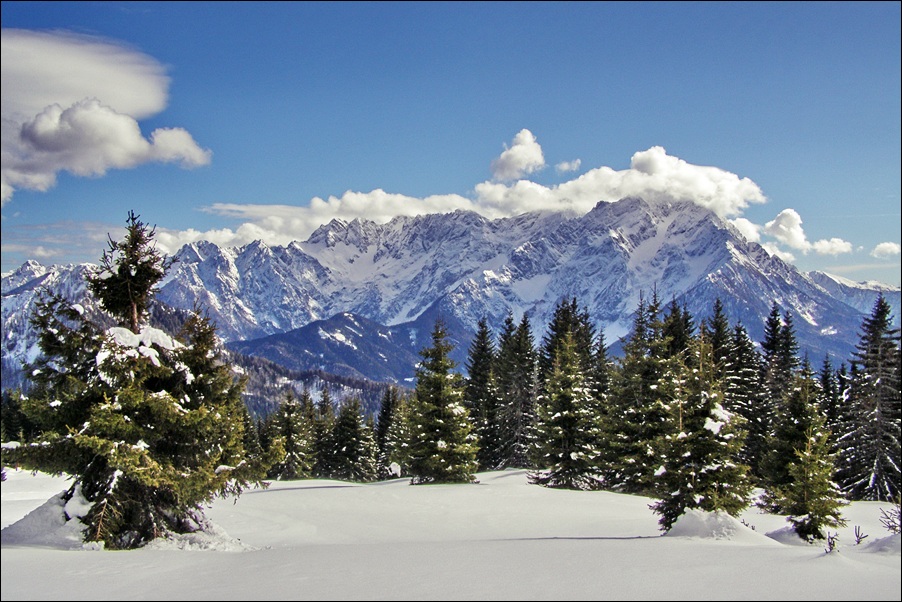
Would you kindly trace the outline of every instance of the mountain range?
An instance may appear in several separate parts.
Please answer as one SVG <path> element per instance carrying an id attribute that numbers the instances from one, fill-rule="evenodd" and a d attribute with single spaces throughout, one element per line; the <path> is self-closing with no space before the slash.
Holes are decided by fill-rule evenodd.
<path id="1" fill-rule="evenodd" d="M 435 319 L 442 318 L 451 334 L 455 359 L 462 365 L 478 321 L 484 317 L 497 334 L 510 311 L 517 321 L 527 315 L 538 345 L 557 302 L 574 297 L 586 309 L 616 354 L 619 338 L 628 333 L 638 302 L 656 295 L 665 306 L 674 300 L 699 320 L 709 316 L 714 302 L 719 297 L 732 324 L 741 321 L 755 341 L 763 339 L 763 323 L 774 302 L 792 317 L 801 351 L 816 365 L 828 354 L 836 365 L 851 358 L 862 323 L 880 293 L 891 303 L 898 324 L 901 289 L 875 283 L 857 283 L 819 272 L 804 273 L 745 238 L 727 221 L 691 202 L 653 202 L 630 197 L 613 203 L 600 202 L 584 216 L 563 212 L 538 212 L 493 220 L 468 211 L 393 219 L 383 224 L 358 219 L 348 222 L 336 219 L 318 228 L 307 240 L 274 247 L 259 241 L 240 247 L 221 247 L 207 241 L 182 246 L 155 299 L 176 309 L 205 308 L 231 351 L 265 358 L 295 370 L 322 370 L 356 378 L 403 383 L 412 380 L 419 350 L 427 346 Z M 82 278 L 86 265 L 50 266 L 29 262 L 2 278 L 2 298 L 4 387 L 9 373 L 36 352 L 27 321 L 40 286 L 48 286 L 89 305 Z"/>

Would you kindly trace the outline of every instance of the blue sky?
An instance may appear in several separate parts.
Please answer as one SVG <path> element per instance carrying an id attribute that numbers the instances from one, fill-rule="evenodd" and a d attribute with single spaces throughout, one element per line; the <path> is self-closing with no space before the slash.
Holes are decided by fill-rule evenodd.
<path id="1" fill-rule="evenodd" d="M 116 236 L 131 208 L 156 229 L 165 251 L 201 237 L 236 246 L 260 237 L 275 245 L 302 238 L 333 217 L 386 220 L 395 215 L 473 209 L 491 217 L 564 206 L 578 211 L 634 193 L 656 198 L 691 198 L 733 221 L 747 235 L 806 270 L 821 269 L 847 278 L 900 284 L 900 146 L 900 21 L 900 2 L 715 3 L 565 3 L 11 2 L 4 0 L 2 64 L 3 155 L 2 270 L 9 271 L 31 258 L 46 264 L 99 260 L 108 232 Z"/>

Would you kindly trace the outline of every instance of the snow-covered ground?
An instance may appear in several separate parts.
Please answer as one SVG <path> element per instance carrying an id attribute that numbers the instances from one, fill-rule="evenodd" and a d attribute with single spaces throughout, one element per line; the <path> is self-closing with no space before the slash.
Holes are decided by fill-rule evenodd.
<path id="1" fill-rule="evenodd" d="M 528 484 L 524 471 L 480 473 L 476 485 L 409 486 L 407 479 L 365 485 L 319 480 L 273 483 L 269 489 L 248 491 L 239 498 L 216 501 L 206 513 L 216 527 L 211 535 L 186 536 L 125 553 L 85 549 L 71 525 L 62 524 L 60 504 L 51 499 L 68 485 L 64 479 L 9 470 L 2 488 L 2 600 L 98 600 L 375 599 L 511 600 L 515 599 L 792 600 L 901 600 L 900 535 L 890 536 L 879 520 L 882 503 L 858 502 L 844 508 L 848 526 L 839 530 L 838 549 L 828 555 L 823 544 L 807 545 L 785 530 L 785 519 L 749 509 L 741 518 L 755 530 L 730 517 L 692 513 L 681 518 L 668 535 L 662 537 L 647 498 L 608 493 L 552 490 Z M 857 525 L 868 537 L 856 546 L 854 531 Z"/>

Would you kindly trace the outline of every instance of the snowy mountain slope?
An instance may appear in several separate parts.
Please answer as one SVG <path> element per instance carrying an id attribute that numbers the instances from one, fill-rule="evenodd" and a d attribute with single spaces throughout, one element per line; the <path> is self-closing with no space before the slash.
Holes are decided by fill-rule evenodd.
<path id="1" fill-rule="evenodd" d="M 746 241 L 729 223 L 693 203 L 652 203 L 637 198 L 611 203 L 602 202 L 584 216 L 547 212 L 494 220 L 469 212 L 396 218 L 384 224 L 361 220 L 334 220 L 320 227 L 307 240 L 275 248 L 259 242 L 237 248 L 222 248 L 206 241 L 185 246 L 177 253 L 178 260 L 162 285 L 157 299 L 175 308 L 204 307 L 217 323 L 220 335 L 228 342 L 249 341 L 298 330 L 314 322 L 347 313 L 392 329 L 404 326 L 414 336 L 413 354 L 426 346 L 436 316 L 454 325 L 459 363 L 481 316 L 498 332 L 508 311 L 518 320 L 528 314 L 538 343 L 558 300 L 575 297 L 585 305 L 610 344 L 628 332 L 639 299 L 657 295 L 665 307 L 674 298 L 700 320 L 709 315 L 715 298 L 721 298 L 732 322 L 742 321 L 755 341 L 763 339 L 763 322 L 774 301 L 792 316 L 802 351 L 815 361 L 827 354 L 846 361 L 857 340 L 860 323 L 872 304 L 849 294 L 849 285 L 825 283 L 768 254 L 760 245 Z M 20 322 L 7 330 L 7 320 L 28 310 L 32 303 L 27 289 L 42 278 L 72 278 L 73 267 L 48 268 L 29 263 L 3 280 L 4 358 L 21 355 L 27 335 Z M 326 354 L 319 332 L 310 329 L 281 340 L 293 339 L 291 354 Z M 370 358 L 396 353 L 398 342 L 386 339 L 386 351 L 366 351 Z M 853 288 L 858 296 L 876 295 L 874 286 Z M 342 364 L 355 365 L 345 353 Z M 377 370 L 369 378 L 385 376 Z M 897 288 L 884 293 L 899 295 Z"/>
<path id="2" fill-rule="evenodd" d="M 879 295 L 883 295 L 892 309 L 895 325 L 899 327 L 902 310 L 902 291 L 898 288 L 892 287 L 875 281 L 863 282 L 856 282 L 836 275 L 815 271 L 807 272 L 808 277 L 832 296 L 840 300 L 865 314 L 870 314 Z"/>

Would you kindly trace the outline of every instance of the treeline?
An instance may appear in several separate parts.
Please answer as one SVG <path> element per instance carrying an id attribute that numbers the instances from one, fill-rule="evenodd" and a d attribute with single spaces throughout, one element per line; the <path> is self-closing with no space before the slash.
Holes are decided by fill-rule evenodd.
<path id="1" fill-rule="evenodd" d="M 314 404 L 308 395 L 286 399 L 279 411 L 257 429 L 249 428 L 247 448 L 265 450 L 275 442 L 285 446 L 285 458 L 270 471 L 270 478 L 323 477 L 364 481 L 406 475 L 415 483 L 469 482 L 477 471 L 528 468 L 530 482 L 543 486 L 640 494 L 660 499 L 653 506 L 665 530 L 689 507 L 737 514 L 749 505 L 753 487 L 765 490 L 759 503 L 769 511 L 788 514 L 802 537 L 823 537 L 823 528 L 842 524 L 840 509 L 848 500 L 898 501 L 900 493 L 900 353 L 898 329 L 893 329 L 889 305 L 881 296 L 861 327 L 861 339 L 851 360 L 836 368 L 826 356 L 816 370 L 807 357 L 800 357 L 791 315 L 774 304 L 765 321 L 765 338 L 756 346 L 741 323 L 731 324 L 718 299 L 709 316 L 699 321 L 674 301 L 664 307 L 655 295 L 640 301 L 621 359 L 610 358 L 602 331 L 597 333 L 589 312 L 574 299 L 560 301 L 538 344 L 527 315 L 517 322 L 510 313 L 497 337 L 483 319 L 469 348 L 465 379 L 455 370 L 444 326 L 438 321 L 417 373 L 416 389 L 411 395 L 394 388 L 385 391 L 377 420 L 368 422 L 352 399 L 334 413 L 328 400 Z"/>

